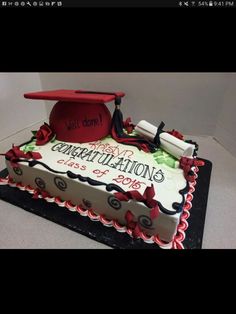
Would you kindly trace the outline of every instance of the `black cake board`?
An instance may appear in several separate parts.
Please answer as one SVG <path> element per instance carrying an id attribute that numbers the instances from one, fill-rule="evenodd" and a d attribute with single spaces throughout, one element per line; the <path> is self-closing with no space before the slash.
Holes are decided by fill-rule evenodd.
<path id="1" fill-rule="evenodd" d="M 84 217 L 76 212 L 72 212 L 64 207 L 60 207 L 55 203 L 49 203 L 42 199 L 33 199 L 31 194 L 26 191 L 22 191 L 15 187 L 11 187 L 7 185 L 0 185 L 0 199 L 10 203 L 32 213 L 40 216 L 70 229 L 97 241 L 117 249 L 159 249 L 158 245 L 146 243 L 141 239 L 133 239 L 126 233 L 121 233 L 112 227 L 105 227 L 102 223 L 91 221 L 89 217 Z M 192 207 L 190 210 L 190 216 L 187 221 L 189 225 L 188 229 L 185 231 L 186 237 L 182 244 L 183 244 L 185 249 L 201 249 L 205 219 L 212 166 L 210 161 L 200 158 L 205 161 L 205 166 L 199 168 L 196 189 L 193 194 Z M 6 177 L 8 174 L 7 169 L 0 172 L 0 177 Z"/>

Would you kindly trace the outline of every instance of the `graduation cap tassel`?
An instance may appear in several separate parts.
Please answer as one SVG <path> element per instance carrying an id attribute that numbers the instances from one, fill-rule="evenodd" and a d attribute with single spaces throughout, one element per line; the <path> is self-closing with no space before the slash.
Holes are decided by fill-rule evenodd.
<path id="1" fill-rule="evenodd" d="M 142 150 L 146 152 L 154 152 L 157 148 L 157 146 L 153 143 L 145 139 L 140 136 L 131 136 L 127 134 L 124 132 L 123 119 L 123 115 L 120 109 L 121 101 L 121 97 L 116 97 L 115 100 L 115 110 L 113 114 L 112 121 L 111 135 L 116 141 L 123 144 L 135 146 L 136 147 L 140 150 Z"/>

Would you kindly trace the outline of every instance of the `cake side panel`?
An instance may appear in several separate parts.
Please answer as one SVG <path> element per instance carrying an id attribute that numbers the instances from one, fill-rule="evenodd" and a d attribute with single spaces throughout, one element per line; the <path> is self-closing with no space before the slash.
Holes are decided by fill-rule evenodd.
<path id="1" fill-rule="evenodd" d="M 120 201 L 113 195 L 114 191 L 109 192 L 105 190 L 105 187 L 92 186 L 87 182 L 81 182 L 77 179 L 72 179 L 68 178 L 64 175 L 55 174 L 45 169 L 40 169 L 29 166 L 25 164 L 18 164 L 18 167 L 12 167 L 9 161 L 5 161 L 10 175 L 16 182 L 20 182 L 24 185 L 29 185 L 34 188 L 47 191 L 52 197 L 58 197 L 62 200 L 69 201 L 74 205 L 78 205 L 86 209 L 91 208 L 97 213 L 105 216 L 105 218 L 117 220 L 121 225 L 128 225 L 125 217 L 128 210 L 134 215 L 134 221 L 138 222 L 139 228 L 148 235 L 158 235 L 161 240 L 169 242 L 171 241 L 176 233 L 177 227 L 179 223 L 180 214 L 168 215 L 160 211 L 158 217 L 153 219 L 151 217 L 151 208 L 147 207 L 142 203 L 131 200 L 127 202 Z"/>

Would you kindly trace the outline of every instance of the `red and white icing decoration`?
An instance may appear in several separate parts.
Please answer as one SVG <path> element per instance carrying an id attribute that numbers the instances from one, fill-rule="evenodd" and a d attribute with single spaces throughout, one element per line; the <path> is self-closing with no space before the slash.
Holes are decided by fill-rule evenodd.
<path id="1" fill-rule="evenodd" d="M 176 234 L 171 242 L 167 243 L 159 239 L 158 235 L 154 236 L 148 236 L 137 227 L 132 225 L 132 218 L 127 211 L 127 219 L 130 220 L 130 226 L 124 226 L 120 225 L 117 221 L 113 220 L 106 219 L 103 215 L 99 215 L 94 212 L 93 209 L 84 209 L 79 205 L 75 205 L 68 201 L 63 201 L 58 197 L 51 197 L 47 192 L 43 191 L 43 192 L 38 189 L 35 189 L 29 186 L 25 186 L 20 183 L 15 183 L 10 177 L 4 178 L 0 178 L 0 185 L 8 185 L 12 187 L 16 187 L 21 190 L 33 194 L 33 199 L 42 198 L 50 203 L 54 202 L 61 207 L 65 207 L 71 211 L 78 212 L 81 216 L 85 216 L 89 217 L 93 221 L 100 221 L 104 226 L 109 227 L 114 227 L 118 232 L 125 233 L 125 232 L 131 237 L 140 238 L 146 243 L 153 244 L 157 244 L 160 248 L 165 249 L 184 249 L 183 241 L 185 240 L 185 232 L 189 226 L 187 221 L 190 215 L 190 210 L 192 207 L 193 192 L 195 191 L 196 182 L 198 169 L 197 165 L 194 169 L 194 173 L 193 180 L 189 184 L 189 191 L 187 194 L 179 224 L 177 228 Z"/>
<path id="2" fill-rule="evenodd" d="M 0 154 L 0 155 L 4 156 L 9 159 L 10 163 L 11 163 L 12 167 L 18 167 L 18 166 L 17 162 L 19 158 L 28 159 L 35 159 L 35 160 L 43 158 L 39 152 L 28 152 L 26 153 L 21 150 L 20 147 L 13 145 L 12 146 L 12 147 L 8 152 L 4 154 Z"/>

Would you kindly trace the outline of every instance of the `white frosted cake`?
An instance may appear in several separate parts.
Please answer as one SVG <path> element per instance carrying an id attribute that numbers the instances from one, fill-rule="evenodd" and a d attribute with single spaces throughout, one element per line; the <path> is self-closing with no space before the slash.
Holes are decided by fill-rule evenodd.
<path id="1" fill-rule="evenodd" d="M 156 242 L 159 246 L 168 247 L 181 246 L 183 232 L 187 226 L 186 220 L 188 216 L 187 211 L 191 208 L 192 193 L 194 189 L 197 167 L 203 163 L 196 159 L 196 146 L 183 140 L 182 135 L 176 131 L 168 132 L 160 131 L 158 139 L 159 145 L 147 151 L 147 146 L 141 146 L 120 140 L 121 136 L 116 138 L 113 131 L 101 138 L 89 141 L 75 142 L 62 140 L 51 127 L 53 124 L 50 118 L 50 126 L 46 124 L 26 143 L 18 147 L 14 146 L 5 154 L 7 167 L 9 174 L 8 182 L 13 186 L 17 186 L 28 191 L 33 194 L 36 202 L 38 197 L 43 198 L 47 201 L 53 201 L 81 215 L 89 214 L 90 218 L 94 220 L 99 220 L 105 225 L 113 225 L 119 231 L 127 231 L 130 236 L 140 238 L 149 243 Z M 149 145 L 152 138 L 153 128 L 148 129 L 148 123 L 141 121 L 136 127 L 128 121 L 123 127 L 124 138 L 129 140 L 129 136 L 139 139 L 142 134 Z M 79 122 L 70 121 L 70 130 L 79 129 Z M 189 156 L 181 155 L 182 146 Z M 93 127 L 97 124 L 93 118 Z M 150 134 L 145 136 L 145 132 Z"/>

